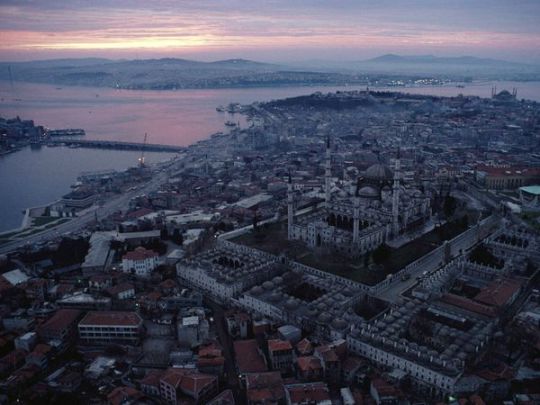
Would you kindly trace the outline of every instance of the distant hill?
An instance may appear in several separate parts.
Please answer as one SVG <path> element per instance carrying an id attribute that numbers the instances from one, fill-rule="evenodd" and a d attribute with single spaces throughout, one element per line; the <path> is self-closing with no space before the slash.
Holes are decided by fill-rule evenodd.
<path id="1" fill-rule="evenodd" d="M 495 64 L 499 65 L 503 64 L 505 65 L 522 66 L 525 64 L 487 58 L 480 58 L 472 56 L 448 57 L 439 57 L 432 55 L 422 55 L 404 56 L 393 54 L 387 54 L 381 56 L 363 61 L 365 63 L 406 63 L 429 64 L 446 64 L 469 65 L 484 65 Z"/>
<path id="2" fill-rule="evenodd" d="M 0 79 L 30 82 L 52 83 L 58 85 L 74 85 L 147 89 L 200 88 L 226 87 L 231 78 L 248 78 L 266 73 L 279 72 L 281 66 L 241 59 L 232 59 L 209 62 L 204 62 L 185 59 L 173 58 L 126 60 L 114 60 L 95 58 L 85 59 L 62 59 L 11 63 L 5 62 L 0 64 Z"/>
<path id="3" fill-rule="evenodd" d="M 112 87 L 130 89 L 229 88 L 236 87 L 319 85 L 366 84 L 375 81 L 383 84 L 385 79 L 429 77 L 456 80 L 489 79 L 522 80 L 540 80 L 540 67 L 510 62 L 466 56 L 458 57 L 439 57 L 431 55 L 405 56 L 387 54 L 369 60 L 347 61 L 334 60 L 316 61 L 284 65 L 266 63 L 243 59 L 230 59 L 207 62 L 176 58 L 117 60 L 99 58 L 59 59 L 22 62 L 0 62 L 0 80 L 46 83 L 58 85 L 77 85 L 97 87 Z"/>

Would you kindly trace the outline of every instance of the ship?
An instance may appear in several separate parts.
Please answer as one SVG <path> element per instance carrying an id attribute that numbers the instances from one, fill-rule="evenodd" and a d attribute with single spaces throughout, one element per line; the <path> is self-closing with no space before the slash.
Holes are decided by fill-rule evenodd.
<path id="1" fill-rule="evenodd" d="M 235 127 L 237 124 L 231 121 L 226 121 L 225 124 L 225 126 L 231 127 Z"/>
<path id="2" fill-rule="evenodd" d="M 225 112 L 225 108 L 222 106 L 218 106 L 217 108 L 216 106 L 216 111 L 219 112 Z"/>

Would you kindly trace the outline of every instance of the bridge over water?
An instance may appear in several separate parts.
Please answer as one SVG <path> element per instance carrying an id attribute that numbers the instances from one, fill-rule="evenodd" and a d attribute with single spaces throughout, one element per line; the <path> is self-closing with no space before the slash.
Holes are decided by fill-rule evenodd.
<path id="1" fill-rule="evenodd" d="M 107 149 L 144 151 L 159 152 L 172 152 L 170 153 L 186 151 L 184 147 L 174 145 L 150 144 L 117 141 L 97 140 L 64 139 L 53 139 L 46 142 L 47 145 L 63 145 L 80 147 L 93 148 Z"/>

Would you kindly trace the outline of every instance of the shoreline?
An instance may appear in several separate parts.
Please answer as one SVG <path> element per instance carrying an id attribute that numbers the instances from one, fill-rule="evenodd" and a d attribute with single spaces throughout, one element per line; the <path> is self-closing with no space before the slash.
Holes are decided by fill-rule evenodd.
<path id="1" fill-rule="evenodd" d="M 369 91 L 389 91 L 397 93 L 410 94 L 402 90 L 411 89 L 427 89 L 435 87 L 435 86 L 430 84 L 431 85 L 401 86 L 393 86 L 389 90 L 387 86 L 371 86 Z M 28 228 L 27 220 L 28 210 L 32 208 L 26 208 L 26 213 L 22 220 L 21 226 L 17 228 L 13 228 L 0 232 L 0 239 L 3 235 L 16 232 L 20 232 Z M 193 148 L 197 147 L 197 145 L 206 143 L 211 141 L 213 137 L 220 132 L 207 134 L 205 137 L 194 142 L 185 147 L 187 152 L 188 151 Z M 15 150 L 5 153 L 5 155 L 19 151 L 29 146 L 33 146 L 29 142 L 19 147 Z M 457 82 L 448 83 L 436 86 L 436 87 L 443 88 L 441 87 L 451 88 L 456 87 Z M 469 88 L 475 85 L 484 86 L 492 81 L 487 81 L 485 82 L 474 82 L 468 83 Z M 414 94 L 420 97 L 429 97 L 429 94 Z M 441 95 L 432 95 L 445 98 L 455 96 Z M 229 133 L 220 133 L 228 138 L 232 134 Z M 166 162 L 170 161 L 174 156 L 166 160 Z M 239 114 L 245 115 L 245 112 L 239 112 Z M 248 106 L 254 103 L 242 105 L 244 106 Z M 158 163 L 151 163 L 152 167 Z M 264 103 L 269 102 L 270 100 L 261 102 Z M 305 86 L 305 88 L 309 88 L 311 86 Z M 359 89 L 349 89 L 352 91 Z M 48 203 L 43 206 L 51 205 Z M 477 96 L 481 98 L 486 98 L 481 96 Z M 335 87 L 330 85 L 327 87 Z"/>

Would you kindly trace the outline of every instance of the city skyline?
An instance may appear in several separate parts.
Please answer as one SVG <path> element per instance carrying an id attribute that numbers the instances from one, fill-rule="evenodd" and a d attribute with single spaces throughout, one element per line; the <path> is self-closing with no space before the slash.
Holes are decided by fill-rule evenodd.
<path id="1" fill-rule="evenodd" d="M 537 23 L 540 7 L 539 2 L 479 1 L 473 3 L 461 1 L 449 3 L 428 1 L 370 2 L 343 1 L 331 3 L 319 1 L 226 2 L 158 1 L 154 2 L 124 1 L 69 2 L 47 1 L 8 1 L 0 2 L 1 37 L 0 60 L 27 60 L 75 57 L 139 58 L 174 57 L 209 60 L 237 57 L 273 62 L 296 61 L 315 59 L 361 60 L 387 53 L 410 55 L 427 54 L 450 56 L 470 55 L 530 63 L 540 63 L 540 29 Z"/>

